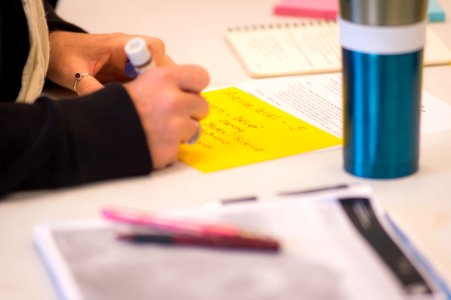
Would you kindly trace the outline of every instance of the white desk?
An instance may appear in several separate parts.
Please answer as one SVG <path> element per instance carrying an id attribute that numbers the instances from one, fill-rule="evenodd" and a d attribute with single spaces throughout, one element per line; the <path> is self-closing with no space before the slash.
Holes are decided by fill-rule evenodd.
<path id="1" fill-rule="evenodd" d="M 421 137 L 421 167 L 418 173 L 410 177 L 394 180 L 365 180 L 348 175 L 342 169 L 341 151 L 337 150 L 311 154 L 297 155 L 286 158 L 204 175 L 181 163 L 147 177 L 114 181 L 71 189 L 12 194 L 0 203 L 0 298 L 20 300 L 39 299 L 53 299 L 55 295 L 32 243 L 32 226 L 38 223 L 97 217 L 99 208 L 107 204 L 158 210 L 168 210 L 192 208 L 208 201 L 247 195 L 269 196 L 278 191 L 302 189 L 339 183 L 366 182 L 374 188 L 376 197 L 384 207 L 402 216 L 409 228 L 418 236 L 422 243 L 428 244 L 428 253 L 444 274 L 447 280 L 451 283 L 451 240 L 443 237 L 451 237 L 451 132 Z M 65 18 L 94 33 L 117 32 L 144 34 L 162 38 L 166 43 L 168 52 L 177 63 L 198 63 L 208 69 L 212 77 L 211 86 L 215 86 L 241 82 L 249 79 L 226 43 L 224 36 L 226 28 L 231 25 L 254 24 L 291 19 L 273 16 L 271 10 L 276 0 L 167 0 L 163 1 L 149 0 L 114 1 L 110 0 L 60 0 L 58 11 Z M 425 70 L 425 90 L 451 103 L 451 67 L 436 67 Z M 433 28 L 451 48 L 451 25 L 447 23 L 432 24 Z M 443 1 L 449 17 L 451 17 L 451 1 Z"/>

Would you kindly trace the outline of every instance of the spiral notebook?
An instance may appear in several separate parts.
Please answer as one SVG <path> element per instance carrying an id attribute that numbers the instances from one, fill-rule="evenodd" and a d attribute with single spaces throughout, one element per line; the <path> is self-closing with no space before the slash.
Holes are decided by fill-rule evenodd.
<path id="1" fill-rule="evenodd" d="M 338 26 L 335 21 L 315 19 L 295 22 L 229 27 L 226 33 L 226 38 L 237 57 L 249 75 L 255 78 L 333 72 L 339 72 L 341 68 L 341 53 L 338 35 Z M 447 64 L 451 62 L 451 51 L 435 33 L 427 28 L 424 64 L 428 66 Z"/>

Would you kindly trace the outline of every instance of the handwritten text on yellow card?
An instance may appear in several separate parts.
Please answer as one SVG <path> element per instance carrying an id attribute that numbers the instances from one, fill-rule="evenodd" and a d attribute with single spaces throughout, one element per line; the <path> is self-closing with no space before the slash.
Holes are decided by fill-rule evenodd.
<path id="1" fill-rule="evenodd" d="M 203 172 L 210 172 L 284 157 L 295 154 L 336 146 L 342 144 L 340 139 L 289 114 L 282 111 L 251 95 L 236 88 L 233 87 L 205 92 L 203 94 L 210 106 L 210 112 L 207 118 L 201 121 L 202 133 L 201 137 L 195 145 L 182 145 L 179 159 L 189 165 Z"/>

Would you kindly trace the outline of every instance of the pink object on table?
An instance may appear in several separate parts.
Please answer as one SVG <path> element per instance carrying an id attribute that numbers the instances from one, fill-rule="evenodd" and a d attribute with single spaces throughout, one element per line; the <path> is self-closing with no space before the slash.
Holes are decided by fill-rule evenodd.
<path id="1" fill-rule="evenodd" d="M 274 14 L 279 15 L 284 15 L 304 17 L 315 18 L 336 19 L 338 12 L 338 0 L 281 0 L 274 6 L 273 10 Z"/>

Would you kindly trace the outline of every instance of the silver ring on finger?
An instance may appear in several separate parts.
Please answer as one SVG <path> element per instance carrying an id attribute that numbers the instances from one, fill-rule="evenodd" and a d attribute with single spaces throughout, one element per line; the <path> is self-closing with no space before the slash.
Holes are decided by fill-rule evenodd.
<path id="1" fill-rule="evenodd" d="M 86 76 L 93 76 L 93 75 L 87 72 L 83 72 L 79 73 L 75 73 L 73 83 L 73 91 L 77 93 L 77 84 Z"/>

